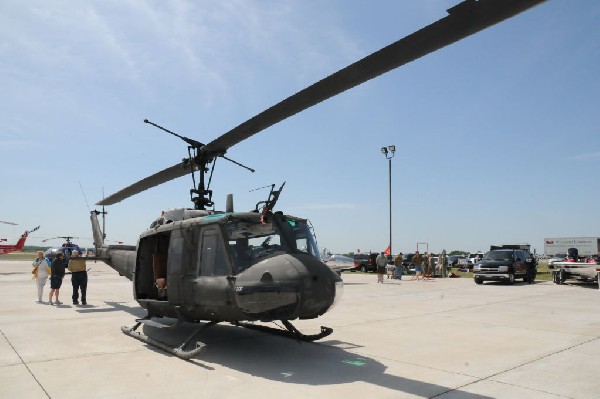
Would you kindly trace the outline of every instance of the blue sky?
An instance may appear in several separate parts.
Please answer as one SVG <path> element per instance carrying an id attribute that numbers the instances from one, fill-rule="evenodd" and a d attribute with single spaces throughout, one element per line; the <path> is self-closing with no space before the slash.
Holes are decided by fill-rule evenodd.
<path id="1" fill-rule="evenodd" d="M 265 185 L 287 183 L 278 205 L 280 210 L 312 220 L 320 247 L 335 252 L 383 250 L 388 244 L 388 165 L 379 148 L 393 143 L 398 150 L 392 162 L 393 250 L 414 251 L 417 242 L 428 242 L 430 250 L 485 251 L 492 244 L 528 242 L 541 253 L 544 237 L 599 236 L 600 96 L 600 2 L 553 0 L 300 113 L 229 149 L 228 156 L 257 170 L 254 174 L 219 159 L 211 186 L 218 209 L 224 208 L 226 193 L 234 193 L 236 210 L 249 210 L 268 195 L 268 190 L 248 191 Z M 349 64 L 445 16 L 445 10 L 459 1 L 177 1 L 29 1 L 5 0 L 0 3 L 0 121 L 1 219 L 19 223 L 18 227 L 0 224 L 0 238 L 16 239 L 25 229 L 42 226 L 27 243 L 38 244 L 45 238 L 67 235 L 78 236 L 80 245 L 90 245 L 91 230 L 81 185 L 91 209 L 103 197 L 173 164 L 188 154 L 185 143 L 142 122 L 146 118 L 185 136 L 207 143 L 281 100 Z M 138 195 L 108 208 L 107 238 L 134 244 L 140 232 L 164 209 L 189 206 L 190 178 L 184 177 Z"/>

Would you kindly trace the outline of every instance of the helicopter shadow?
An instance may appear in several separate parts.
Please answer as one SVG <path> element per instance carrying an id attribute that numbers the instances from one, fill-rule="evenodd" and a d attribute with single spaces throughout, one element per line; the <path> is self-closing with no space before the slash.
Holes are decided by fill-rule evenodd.
<path id="1" fill-rule="evenodd" d="M 344 281 L 344 285 L 349 285 L 347 286 L 353 285 L 351 286 L 363 285 L 367 285 L 370 283 L 354 282 L 348 282 Z"/>
<path id="2" fill-rule="evenodd" d="M 73 305 L 76 309 L 76 311 L 83 314 L 90 313 L 101 313 L 118 312 L 120 311 L 128 313 L 135 317 L 136 319 L 143 318 L 147 313 L 147 311 L 139 306 L 130 307 L 119 302 L 111 302 L 105 301 L 106 306 L 107 304 L 111 308 L 104 308 L 98 307 L 94 305 Z"/>
<path id="3" fill-rule="evenodd" d="M 218 365 L 260 378 L 292 384 L 319 386 L 345 384 L 360 381 L 385 388 L 418 396 L 430 397 L 454 390 L 453 388 L 386 373 L 387 366 L 373 358 L 350 352 L 362 346 L 336 340 L 313 342 L 303 342 L 230 325 L 220 324 L 207 329 L 200 336 L 200 340 L 206 344 L 208 348 L 196 358 L 187 361 L 208 370 L 216 370 L 209 365 Z M 157 340 L 176 346 L 192 333 L 199 326 L 185 323 L 176 329 L 144 326 L 143 333 Z M 485 399 L 490 397 L 460 391 L 460 397 L 468 399 Z M 175 356 L 152 346 L 148 345 L 154 352 L 169 356 Z"/>

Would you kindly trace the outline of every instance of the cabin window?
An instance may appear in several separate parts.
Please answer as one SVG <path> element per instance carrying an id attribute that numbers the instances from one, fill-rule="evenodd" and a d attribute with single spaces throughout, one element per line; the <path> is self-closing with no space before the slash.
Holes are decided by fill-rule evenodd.
<path id="1" fill-rule="evenodd" d="M 203 232 L 200 249 L 199 260 L 199 275 L 204 276 L 221 276 L 228 275 L 229 271 L 227 265 L 225 252 L 223 246 L 221 243 L 219 231 L 211 230 Z"/>
<path id="2" fill-rule="evenodd" d="M 169 251 L 169 265 L 171 269 L 171 274 L 183 274 L 182 267 L 182 263 L 183 247 L 184 239 L 178 237 L 171 240 Z"/>

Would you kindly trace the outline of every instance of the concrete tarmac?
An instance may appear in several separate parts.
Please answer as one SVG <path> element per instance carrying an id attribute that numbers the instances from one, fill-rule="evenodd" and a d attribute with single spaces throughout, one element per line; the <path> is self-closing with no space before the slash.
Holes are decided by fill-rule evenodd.
<path id="1" fill-rule="evenodd" d="M 224 324 L 209 328 L 201 337 L 208 346 L 200 358 L 184 361 L 123 334 L 119 327 L 132 324 L 146 313 L 132 298 L 131 282 L 100 262 L 89 264 L 88 306 L 72 306 L 70 276 L 65 277 L 60 296 L 63 305 L 36 304 L 36 288 L 30 273 L 30 261 L 0 261 L 0 283 L 2 290 L 0 305 L 0 398 L 242 398 L 246 399 L 280 397 L 288 399 L 325 398 L 443 398 L 479 399 L 490 398 L 600 398 L 600 293 L 594 285 L 556 285 L 551 282 L 520 283 L 510 286 L 497 283 L 474 284 L 470 279 L 437 279 L 432 281 L 386 280 L 384 284 L 377 284 L 375 275 L 344 273 L 345 288 L 342 300 L 337 307 L 319 319 L 294 322 L 295 326 L 307 334 L 317 333 L 321 325 L 334 328 L 333 334 L 315 343 L 299 343 L 294 340 Z M 146 334 L 175 345 L 194 331 L 194 325 L 186 324 L 177 332 L 145 325 Z M 47 283 L 44 293 L 46 301 L 49 288 Z"/>

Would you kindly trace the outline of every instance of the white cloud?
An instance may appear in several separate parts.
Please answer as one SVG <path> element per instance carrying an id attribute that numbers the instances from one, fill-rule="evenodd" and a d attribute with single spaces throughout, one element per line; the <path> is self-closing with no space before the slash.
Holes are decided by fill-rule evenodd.
<path id="1" fill-rule="evenodd" d="M 600 160 L 600 151 L 595 151 L 597 152 L 585 153 L 576 155 L 568 157 L 563 157 L 564 160 L 586 161 L 593 161 Z"/>

